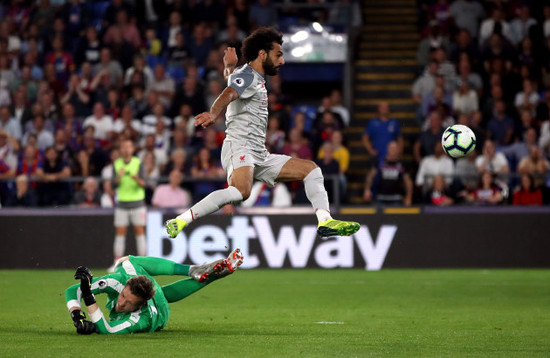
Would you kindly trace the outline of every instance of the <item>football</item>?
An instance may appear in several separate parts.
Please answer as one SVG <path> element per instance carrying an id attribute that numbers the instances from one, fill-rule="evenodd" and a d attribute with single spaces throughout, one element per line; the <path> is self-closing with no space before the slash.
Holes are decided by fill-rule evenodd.
<path id="1" fill-rule="evenodd" d="M 476 137 L 472 130 L 468 126 L 456 124 L 449 127 L 445 130 L 442 136 L 442 146 L 445 152 L 452 158 L 461 158 L 470 154 L 476 148 Z"/>

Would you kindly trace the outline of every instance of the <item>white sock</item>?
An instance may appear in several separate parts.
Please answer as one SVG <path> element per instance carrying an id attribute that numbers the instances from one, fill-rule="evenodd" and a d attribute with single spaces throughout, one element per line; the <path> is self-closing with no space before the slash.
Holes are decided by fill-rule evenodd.
<path id="1" fill-rule="evenodd" d="M 137 251 L 139 256 L 146 256 L 146 240 L 145 235 L 137 235 L 136 237 L 136 241 Z"/>
<path id="2" fill-rule="evenodd" d="M 324 180 L 321 169 L 317 167 L 310 172 L 303 180 L 305 189 L 306 195 L 315 210 L 319 222 L 323 222 L 331 218 L 329 211 L 329 206 L 328 195 L 324 186 Z"/>
<path id="3" fill-rule="evenodd" d="M 235 186 L 229 186 L 228 188 L 217 190 L 211 193 L 182 214 L 176 217 L 179 219 L 183 220 L 188 224 L 196 219 L 210 214 L 218 210 L 226 204 L 239 202 L 243 200 L 242 194 L 240 192 Z"/>
<path id="4" fill-rule="evenodd" d="M 123 235 L 117 235 L 115 236 L 114 247 L 114 252 L 115 260 L 116 260 L 123 256 L 125 248 L 125 236 Z"/>

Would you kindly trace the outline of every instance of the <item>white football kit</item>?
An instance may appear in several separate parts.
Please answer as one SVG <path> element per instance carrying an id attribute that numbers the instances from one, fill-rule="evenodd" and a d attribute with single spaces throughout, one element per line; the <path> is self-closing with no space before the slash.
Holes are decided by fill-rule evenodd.
<path id="1" fill-rule="evenodd" d="M 246 64 L 235 69 L 228 79 L 228 86 L 236 90 L 240 97 L 228 105 L 226 115 L 226 137 L 223 144 L 221 157 L 223 168 L 227 171 L 228 180 L 234 170 L 244 166 L 250 166 L 254 168 L 254 178 L 273 186 L 284 164 L 291 158 L 289 156 L 269 153 L 265 146 L 268 117 L 268 99 L 264 76 L 253 69 L 250 65 Z"/>

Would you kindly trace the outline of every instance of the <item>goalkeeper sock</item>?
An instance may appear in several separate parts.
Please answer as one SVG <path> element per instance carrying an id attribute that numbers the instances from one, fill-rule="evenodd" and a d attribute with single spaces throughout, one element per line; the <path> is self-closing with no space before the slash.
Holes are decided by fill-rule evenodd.
<path id="1" fill-rule="evenodd" d="M 187 278 L 189 279 L 180 280 L 168 285 L 162 287 L 164 295 L 169 303 L 175 302 L 183 299 L 196 292 L 206 286 L 209 283 L 200 283 L 191 278 Z"/>
<path id="2" fill-rule="evenodd" d="M 217 190 L 211 193 L 185 212 L 177 217 L 177 219 L 183 220 L 188 224 L 197 218 L 205 216 L 218 210 L 225 205 L 229 203 L 242 201 L 243 199 L 242 195 L 238 189 L 233 186 L 229 186 L 228 188 Z"/>
<path id="3" fill-rule="evenodd" d="M 125 247 L 125 236 L 121 235 L 117 235 L 115 236 L 114 247 L 114 254 L 115 260 L 116 260 L 122 257 L 124 253 Z"/>
<path id="4" fill-rule="evenodd" d="M 306 195 L 315 210 L 319 222 L 323 222 L 331 218 L 329 211 L 329 206 L 328 195 L 324 186 L 324 180 L 321 169 L 318 167 L 316 167 L 303 179 Z"/>

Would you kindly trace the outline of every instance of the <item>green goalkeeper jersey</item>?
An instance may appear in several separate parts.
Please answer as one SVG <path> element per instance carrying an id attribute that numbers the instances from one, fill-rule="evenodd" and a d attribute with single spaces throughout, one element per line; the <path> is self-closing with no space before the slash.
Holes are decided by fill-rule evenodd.
<path id="1" fill-rule="evenodd" d="M 166 324 L 169 318 L 170 310 L 168 302 L 164 295 L 163 290 L 151 276 L 162 273 L 148 272 L 145 268 L 140 265 L 140 260 L 147 260 L 147 258 L 129 256 L 129 260 L 123 262 L 117 266 L 115 273 L 93 279 L 91 287 L 93 294 L 106 293 L 108 296 L 106 307 L 110 312 L 108 321 L 103 315 L 93 320 L 99 334 L 114 334 L 140 332 L 153 332 L 162 329 Z M 144 275 L 151 279 L 154 284 L 156 293 L 154 297 L 146 302 L 148 303 L 137 311 L 129 313 L 120 313 L 115 310 L 117 299 L 129 279 L 138 275 Z M 66 296 L 67 306 L 69 309 L 76 306 L 80 307 L 81 293 L 79 283 L 70 287 L 66 291 Z"/>

